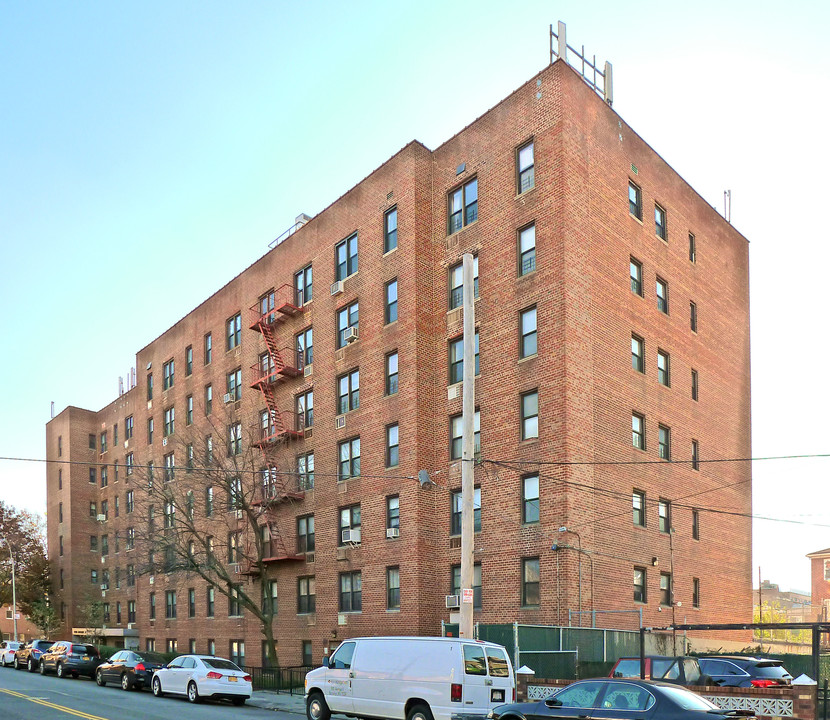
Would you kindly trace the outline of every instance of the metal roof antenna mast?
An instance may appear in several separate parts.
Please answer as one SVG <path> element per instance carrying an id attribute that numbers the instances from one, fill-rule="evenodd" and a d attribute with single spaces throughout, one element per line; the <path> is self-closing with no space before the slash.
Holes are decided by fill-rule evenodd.
<path id="1" fill-rule="evenodd" d="M 585 82 L 599 94 L 610 107 L 613 103 L 613 72 L 611 63 L 606 61 L 602 70 L 598 68 L 595 54 L 590 60 L 586 57 L 584 45 L 579 50 L 567 44 L 566 24 L 559 20 L 556 33 L 550 24 L 550 61 L 552 65 L 557 58 L 563 60 L 580 73 Z M 568 49 L 576 58 L 575 62 L 571 62 L 568 57 Z"/>

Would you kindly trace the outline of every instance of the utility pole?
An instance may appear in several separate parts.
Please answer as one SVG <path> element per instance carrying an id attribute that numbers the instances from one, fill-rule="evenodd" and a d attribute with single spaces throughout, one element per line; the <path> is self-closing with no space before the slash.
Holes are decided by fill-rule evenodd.
<path id="1" fill-rule="evenodd" d="M 4 535 L 0 538 L 6 546 L 9 552 L 11 563 L 12 575 L 11 573 L 13 600 L 13 609 L 12 607 L 13 617 L 14 641 L 18 640 L 17 610 L 16 599 L 15 561 L 13 555 L 11 546 Z"/>
<path id="2" fill-rule="evenodd" d="M 474 460 L 475 368 L 475 333 L 473 255 L 466 252 L 463 256 L 463 351 L 464 355 L 462 391 L 463 395 L 462 434 L 462 506 L 461 529 L 461 595 L 459 637 L 473 639 L 473 609 L 474 545 Z"/>

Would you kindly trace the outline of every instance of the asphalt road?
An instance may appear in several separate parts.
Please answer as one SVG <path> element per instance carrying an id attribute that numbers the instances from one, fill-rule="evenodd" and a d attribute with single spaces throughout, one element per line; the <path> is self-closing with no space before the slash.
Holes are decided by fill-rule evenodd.
<path id="1" fill-rule="evenodd" d="M 225 701 L 191 704 L 182 696 L 155 698 L 149 690 L 127 692 L 115 687 L 100 688 L 89 678 L 59 679 L 53 675 L 43 676 L 0 666 L 0 720 L 69 720 L 74 717 L 89 720 L 185 720 L 242 719 L 297 720 L 297 714 L 278 712 L 247 706 L 235 707 Z"/>

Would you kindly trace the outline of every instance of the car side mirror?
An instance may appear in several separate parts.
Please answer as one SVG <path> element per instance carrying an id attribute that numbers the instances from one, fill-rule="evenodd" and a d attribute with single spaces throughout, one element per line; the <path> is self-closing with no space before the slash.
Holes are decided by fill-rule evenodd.
<path id="1" fill-rule="evenodd" d="M 324 656 L 322 660 L 322 667 L 326 668 L 330 668 L 329 662 L 329 658 L 328 656 Z"/>
<path id="2" fill-rule="evenodd" d="M 544 702 L 545 706 L 549 708 L 560 707 L 562 704 L 560 700 L 555 697 L 547 697 Z"/>

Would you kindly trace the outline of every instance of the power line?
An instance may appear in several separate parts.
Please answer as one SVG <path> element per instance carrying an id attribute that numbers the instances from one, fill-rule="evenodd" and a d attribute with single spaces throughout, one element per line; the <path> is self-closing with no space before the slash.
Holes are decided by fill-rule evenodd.
<path id="1" fill-rule="evenodd" d="M 532 461 L 519 459 L 504 461 L 517 464 L 547 466 L 578 466 L 582 465 L 595 466 L 633 465 L 670 464 L 691 464 L 695 462 L 702 464 L 707 463 L 724 463 L 753 462 L 775 460 L 830 458 L 830 453 L 824 454 L 807 454 L 732 458 L 685 460 L 669 459 L 622 461 Z M 485 458 L 481 462 L 498 462 Z"/>

